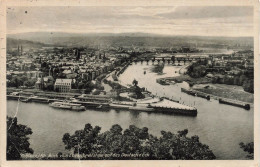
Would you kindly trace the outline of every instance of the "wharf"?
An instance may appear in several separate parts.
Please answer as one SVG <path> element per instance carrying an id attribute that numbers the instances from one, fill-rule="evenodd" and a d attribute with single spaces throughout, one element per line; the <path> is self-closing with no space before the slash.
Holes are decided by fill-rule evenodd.
<path id="1" fill-rule="evenodd" d="M 195 108 L 180 104 L 177 102 L 169 99 L 163 98 L 148 98 L 136 101 L 137 102 L 125 102 L 123 101 L 113 102 L 107 99 L 105 101 L 103 97 L 99 99 L 97 98 L 93 99 L 85 98 L 75 97 L 77 98 L 70 99 L 70 102 L 76 104 L 80 104 L 86 107 L 86 108 L 99 109 L 107 109 L 111 108 L 118 109 L 123 109 L 139 111 L 156 112 L 160 112 L 166 114 L 176 114 L 189 115 L 196 116 L 197 114 L 197 109 Z M 18 100 L 25 99 L 24 102 L 50 103 L 58 101 L 63 101 L 65 100 L 51 98 L 53 99 L 34 96 L 34 97 L 23 96 L 13 95 L 7 95 L 7 99 L 10 100 Z"/>
<path id="2" fill-rule="evenodd" d="M 166 99 L 167 98 L 158 99 L 160 98 L 148 98 L 146 99 L 139 100 L 136 102 L 124 102 L 124 101 L 112 103 L 110 104 L 110 108 L 123 109 L 140 111 L 144 111 L 151 112 L 167 114 L 174 114 L 185 115 L 196 116 L 197 114 L 197 109 L 193 107 L 188 107 L 190 106 L 183 105 L 175 101 Z"/>
<path id="3" fill-rule="evenodd" d="M 197 109 L 193 107 L 191 107 L 184 105 L 181 104 L 167 99 L 163 99 L 162 101 L 155 103 L 150 104 L 155 110 L 156 111 L 164 113 L 172 113 L 176 114 L 187 115 L 196 116 L 197 114 Z"/>

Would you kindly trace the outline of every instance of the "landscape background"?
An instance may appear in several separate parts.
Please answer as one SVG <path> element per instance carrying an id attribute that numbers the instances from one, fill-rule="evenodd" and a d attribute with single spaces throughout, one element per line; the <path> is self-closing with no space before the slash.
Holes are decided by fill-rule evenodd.
<path id="1" fill-rule="evenodd" d="M 33 32 L 29 33 L 7 34 L 7 49 L 16 48 L 18 44 L 23 45 L 24 48 L 37 48 L 49 46 L 72 46 L 81 47 L 79 46 L 87 47 L 87 46 L 91 47 L 95 46 L 104 47 L 110 47 L 108 46 L 118 47 L 122 46 L 127 47 L 178 47 L 185 46 L 194 47 L 217 48 L 242 49 L 250 48 L 253 47 L 253 37 L 230 37 L 198 36 L 177 36 L 163 35 L 144 33 L 120 33 L 116 34 L 112 33 L 72 33 L 50 32 Z"/>

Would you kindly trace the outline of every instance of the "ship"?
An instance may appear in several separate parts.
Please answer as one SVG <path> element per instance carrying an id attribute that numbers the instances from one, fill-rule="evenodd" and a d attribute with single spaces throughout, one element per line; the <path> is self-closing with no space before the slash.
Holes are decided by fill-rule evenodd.
<path id="1" fill-rule="evenodd" d="M 149 105 L 135 104 L 137 103 L 129 102 L 114 102 L 110 104 L 111 109 L 112 108 L 121 109 L 133 110 L 140 111 L 154 111 L 154 108 Z"/>
<path id="2" fill-rule="evenodd" d="M 76 111 L 82 111 L 86 110 L 85 106 L 83 106 L 80 104 L 76 104 L 64 101 L 65 102 L 56 102 L 58 101 L 51 103 L 49 105 L 54 108 L 65 109 Z"/>

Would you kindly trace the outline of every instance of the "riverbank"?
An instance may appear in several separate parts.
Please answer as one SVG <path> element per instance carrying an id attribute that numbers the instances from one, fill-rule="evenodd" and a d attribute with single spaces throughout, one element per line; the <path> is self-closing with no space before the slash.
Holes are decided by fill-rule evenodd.
<path id="1" fill-rule="evenodd" d="M 252 103 L 254 103 L 254 94 L 246 92 L 238 88 L 242 87 L 240 86 L 229 85 L 221 84 L 205 84 L 203 85 L 195 85 L 193 88 L 193 90 L 205 93 L 209 95 L 218 97 L 219 98 L 225 98 L 243 102 Z"/>
<path id="2" fill-rule="evenodd" d="M 220 84 L 212 84 L 212 80 L 206 77 L 198 78 L 193 78 L 187 75 L 179 75 L 181 76 L 162 78 L 158 79 L 157 83 L 166 83 L 169 85 L 175 83 L 179 83 L 186 82 L 190 85 L 192 90 L 204 93 L 207 95 L 211 96 L 216 99 L 223 98 L 231 99 L 233 100 L 250 103 L 253 104 L 254 102 L 254 94 L 246 92 L 245 92 L 241 86 L 232 85 Z"/>

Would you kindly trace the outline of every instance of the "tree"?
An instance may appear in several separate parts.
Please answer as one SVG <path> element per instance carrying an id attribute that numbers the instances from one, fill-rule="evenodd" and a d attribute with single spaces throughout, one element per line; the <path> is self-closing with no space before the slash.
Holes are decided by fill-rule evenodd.
<path id="1" fill-rule="evenodd" d="M 209 148 L 208 146 L 203 144 L 199 142 L 199 137 L 197 136 L 193 136 L 190 138 L 186 136 L 188 132 L 188 130 L 186 129 L 182 131 L 177 132 L 179 133 L 178 134 L 174 134 L 170 132 L 161 131 L 162 136 L 158 139 L 154 136 L 150 143 L 150 153 L 152 157 L 152 159 L 177 159 L 186 160 L 211 159 L 215 159 L 216 157 L 215 156 Z"/>
<path id="2" fill-rule="evenodd" d="M 73 149 L 74 153 L 85 154 L 93 154 L 91 155 L 100 154 L 117 154 L 121 156 L 117 157 L 94 157 L 94 159 L 152 159 L 157 160 L 165 159 L 169 160 L 174 159 L 186 159 L 190 160 L 199 159 L 215 159 L 216 157 L 207 145 L 200 143 L 198 136 L 187 137 L 188 131 L 187 129 L 180 131 L 176 134 L 169 132 L 161 131 L 162 136 L 159 138 L 155 137 L 148 133 L 148 128 L 139 128 L 131 124 L 128 129 L 123 130 L 121 126 L 117 124 L 113 125 L 109 130 L 99 135 L 101 128 L 97 126 L 94 129 L 90 124 L 86 124 L 84 130 L 79 130 L 75 132 L 75 134 L 71 135 L 67 133 L 63 135 L 63 141 L 66 147 L 65 148 L 70 150 Z M 130 155 L 136 155 L 141 154 L 146 156 L 141 157 L 135 156 L 125 157 L 121 155 L 125 154 Z"/>
<path id="3" fill-rule="evenodd" d="M 235 76 L 234 79 L 234 83 L 232 84 L 236 85 L 239 85 L 239 76 Z"/>
<path id="4" fill-rule="evenodd" d="M 25 81 L 24 80 L 24 85 L 28 87 L 31 87 L 35 85 L 36 81 L 36 79 L 29 79 Z"/>
<path id="5" fill-rule="evenodd" d="M 247 158 L 252 159 L 254 159 L 254 142 L 252 142 L 245 144 L 242 142 L 238 145 L 240 145 L 240 149 L 241 147 L 244 151 L 249 153 L 247 156 Z"/>
<path id="6" fill-rule="evenodd" d="M 136 86 L 138 85 L 138 82 L 135 78 L 132 83 L 135 87 Z"/>
<path id="7" fill-rule="evenodd" d="M 187 72 L 191 77 L 195 78 L 204 77 L 206 74 L 206 67 L 205 65 L 201 65 L 196 63 L 194 64 L 193 64 L 190 66 L 189 67 L 187 71 Z"/>
<path id="8" fill-rule="evenodd" d="M 73 149 L 74 153 L 84 154 L 88 154 L 92 152 L 95 148 L 94 148 L 97 143 L 97 137 L 101 129 L 101 128 L 97 126 L 93 128 L 91 125 L 92 124 L 86 124 L 84 129 L 82 130 L 77 130 L 74 135 L 70 136 L 70 134 L 68 133 L 64 134 L 63 139 L 62 139 L 66 147 L 65 148 L 69 150 Z"/>
<path id="9" fill-rule="evenodd" d="M 30 148 L 29 137 L 26 136 L 33 134 L 32 133 L 32 129 L 24 125 L 18 124 L 17 123 L 17 118 L 15 117 L 16 118 L 7 117 L 7 160 L 17 160 L 21 159 L 21 154 L 23 154 L 28 153 L 33 154 L 33 150 Z"/>
<path id="10" fill-rule="evenodd" d="M 249 79 L 249 80 L 244 81 L 243 88 L 246 92 L 254 93 L 254 80 L 253 79 Z"/>
<path id="11" fill-rule="evenodd" d="M 244 82 L 247 78 L 245 75 L 241 75 L 239 78 L 239 85 L 242 86 Z"/>

